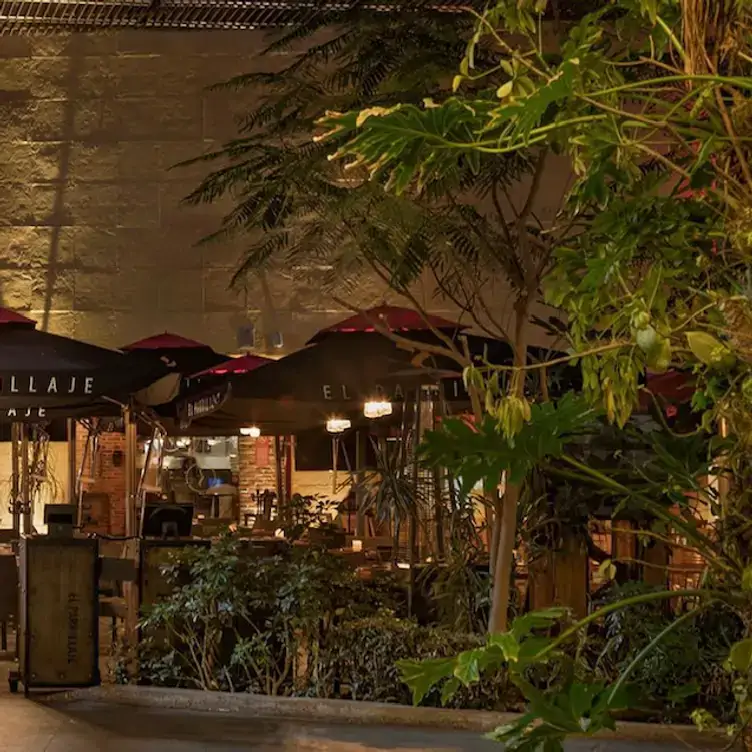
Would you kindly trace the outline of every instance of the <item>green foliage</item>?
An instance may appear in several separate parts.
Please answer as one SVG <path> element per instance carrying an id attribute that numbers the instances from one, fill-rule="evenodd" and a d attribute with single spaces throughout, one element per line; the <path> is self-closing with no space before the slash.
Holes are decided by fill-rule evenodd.
<path id="1" fill-rule="evenodd" d="M 743 632 L 742 624 L 732 609 L 722 608 L 702 613 L 665 636 L 638 664 L 631 675 L 630 680 L 642 690 L 644 712 L 650 717 L 666 721 L 683 721 L 692 708 L 702 707 L 727 723 L 734 717 L 733 678 L 722 666 L 732 647 Z M 607 681 L 614 681 L 654 639 L 676 619 L 676 614 L 662 604 L 647 603 L 609 614 L 598 628 L 591 631 L 586 644 L 588 662 L 597 676 Z M 621 586 L 610 585 L 596 597 L 596 606 L 615 603 L 622 599 L 657 590 L 635 581 Z"/>
<path id="2" fill-rule="evenodd" d="M 480 288 L 489 275 L 504 275 L 521 284 L 514 240 L 495 218 L 463 199 L 468 195 L 500 197 L 499 190 L 527 169 L 527 158 L 473 160 L 454 165 L 427 196 L 397 196 L 328 160 L 330 145 L 309 142 L 316 120 L 332 109 L 388 107 L 390 103 L 442 96 L 456 59 L 461 56 L 474 26 L 473 18 L 434 12 L 429 0 L 416 0 L 409 9 L 378 13 L 357 3 L 337 16 L 337 30 L 332 37 L 332 14 L 320 14 L 285 32 L 260 57 L 269 61 L 270 72 L 242 75 L 222 85 L 236 90 L 254 86 L 256 106 L 239 120 L 239 136 L 215 152 L 190 161 L 206 163 L 213 170 L 186 200 L 193 205 L 231 195 L 234 205 L 219 229 L 205 239 L 221 241 L 239 233 L 247 238 L 244 259 L 235 276 L 237 283 L 260 271 L 295 268 L 298 275 L 308 275 L 313 286 L 341 297 L 375 274 L 401 294 L 425 272 L 433 276 L 442 295 L 469 310 L 477 306 Z M 303 49 L 280 71 L 279 50 Z M 471 280 L 468 269 L 483 267 Z M 321 28 L 326 28 L 327 40 L 320 41 Z M 480 51 L 477 60 L 485 62 L 488 56 Z M 485 328 L 492 325 L 487 316 L 482 316 Z"/>
<path id="3" fill-rule="evenodd" d="M 518 483 L 525 478 L 533 467 L 550 457 L 560 455 L 565 444 L 594 424 L 595 412 L 571 392 L 556 403 L 549 402 L 537 403 L 530 408 L 530 420 L 522 424 L 513 436 L 504 435 L 495 416 L 487 415 L 477 427 L 457 418 L 444 421 L 440 430 L 426 433 L 421 455 L 427 464 L 445 467 L 461 481 L 463 490 L 466 494 L 481 480 L 490 488 L 498 484 L 503 472 L 507 472 L 509 482 Z"/>
<path id="4" fill-rule="evenodd" d="M 572 231 L 555 235 L 553 270 L 546 284 L 550 302 L 566 311 L 573 348 L 581 354 L 586 396 L 603 407 L 609 419 L 623 425 L 636 406 L 642 372 L 679 366 L 695 369 L 707 424 L 722 415 L 745 442 L 752 432 L 740 386 L 749 376 L 750 353 L 745 332 L 752 329 L 752 309 L 748 276 L 752 174 L 748 150 L 751 79 L 748 39 L 735 33 L 752 22 L 749 5 L 730 3 L 711 39 L 705 34 L 713 3 L 681 7 L 677 3 L 618 1 L 589 14 L 562 32 L 557 51 L 537 31 L 544 5 L 504 1 L 493 4 L 481 17 L 459 67 L 455 95 L 421 104 L 412 101 L 358 112 L 329 112 L 320 126 L 335 136 L 334 157 L 362 169 L 396 190 L 427 190 L 457 164 L 497 155 L 551 153 L 566 155 L 576 176 L 564 211 L 556 221 Z M 477 55 L 494 49 L 495 62 L 482 64 Z"/>
<path id="5" fill-rule="evenodd" d="M 262 558 L 253 555 L 229 534 L 209 548 L 181 549 L 163 572 L 174 587 L 171 595 L 152 606 L 141 623 L 144 642 L 142 678 L 155 683 L 181 684 L 210 690 L 255 691 L 270 694 L 288 694 L 293 691 L 299 652 L 303 644 L 313 648 L 333 626 L 343 619 L 367 615 L 385 604 L 378 589 L 364 585 L 337 558 L 315 550 L 291 551 L 288 555 Z"/>
<path id="6" fill-rule="evenodd" d="M 300 494 L 293 494 L 285 508 L 285 516 L 280 525 L 285 534 L 285 538 L 291 542 L 297 541 L 313 527 L 325 529 L 330 522 L 333 513 L 336 509 L 337 503 L 318 496 L 304 496 Z"/>
<path id="7" fill-rule="evenodd" d="M 411 704 L 411 692 L 402 681 L 396 665 L 397 661 L 417 658 L 440 663 L 461 651 L 476 648 L 483 644 L 483 638 L 442 627 L 425 627 L 387 614 L 343 623 L 331 631 L 319 652 L 315 680 L 309 693 L 325 697 L 347 697 L 355 700 Z M 503 672 L 497 672 L 471 687 L 461 688 L 445 703 L 447 707 L 507 711 L 519 708 L 522 698 Z M 428 692 L 422 699 L 422 705 L 438 706 L 443 703 L 439 689 Z"/>
<path id="8" fill-rule="evenodd" d="M 419 661 L 411 660 L 399 662 L 402 678 L 412 691 L 414 704 L 418 704 L 434 688 L 441 685 L 443 702 L 447 703 L 459 688 L 473 685 L 488 673 L 503 669 L 525 698 L 528 711 L 515 723 L 498 729 L 490 736 L 510 749 L 529 751 L 541 749 L 562 750 L 565 738 L 572 733 L 593 734 L 605 728 L 614 729 L 614 715 L 633 705 L 633 694 L 628 686 L 618 683 L 608 687 L 604 682 L 579 680 L 574 670 L 565 671 L 561 680 L 550 690 L 539 689 L 529 675 L 533 669 L 556 660 L 571 663 L 550 635 L 552 630 L 567 613 L 559 608 L 531 613 L 515 619 L 509 632 L 489 636 L 485 645 L 464 651 L 452 659 L 441 658 Z"/>

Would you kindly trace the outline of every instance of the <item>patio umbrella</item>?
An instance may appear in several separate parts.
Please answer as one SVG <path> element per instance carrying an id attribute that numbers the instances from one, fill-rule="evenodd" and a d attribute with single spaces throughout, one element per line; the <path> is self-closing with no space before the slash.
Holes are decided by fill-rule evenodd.
<path id="1" fill-rule="evenodd" d="M 126 345 L 120 348 L 131 357 L 146 360 L 159 360 L 169 369 L 187 376 L 212 367 L 226 361 L 228 356 L 217 352 L 208 345 L 173 333 L 165 332 Z"/>
<path id="2" fill-rule="evenodd" d="M 441 343 L 431 327 L 454 339 L 465 327 L 440 317 L 423 317 L 408 309 L 380 305 L 361 315 L 351 317 L 317 333 L 304 349 L 244 374 L 231 374 L 221 383 L 217 382 L 211 390 L 194 383 L 177 405 L 179 420 L 183 426 L 192 425 L 192 431 L 236 431 L 239 426 L 253 424 L 270 433 L 294 433 L 324 424 L 333 414 L 349 417 L 352 423 L 363 420 L 363 406 L 366 401 L 382 399 L 397 404 L 414 399 L 415 391 L 421 384 L 440 384 L 447 402 L 466 406 L 469 398 L 462 382 L 462 367 L 450 357 L 433 355 L 420 350 L 421 343 Z M 512 350 L 506 342 L 465 334 L 471 354 L 499 364 L 511 362 Z M 379 320 L 380 326 L 414 342 L 416 347 L 403 346 L 380 332 L 373 322 Z M 543 351 L 531 354 L 532 358 L 545 357 Z"/>
<path id="3" fill-rule="evenodd" d="M 117 404 L 127 402 L 132 395 L 162 377 L 166 371 L 155 364 L 136 368 L 125 365 L 126 356 L 118 352 L 38 330 L 34 321 L 7 309 L 0 309 L 0 419 L 12 422 L 45 422 L 57 417 L 79 417 L 118 413 Z"/>
<path id="4" fill-rule="evenodd" d="M 212 377 L 221 377 L 229 375 L 236 375 L 248 373 L 263 365 L 275 362 L 275 360 L 270 358 L 249 353 L 249 354 L 235 358 L 226 359 L 218 364 L 203 370 L 191 376 L 191 380 L 202 379 L 208 379 Z"/>
<path id="5" fill-rule="evenodd" d="M 411 309 L 395 306 L 381 305 L 349 317 L 317 332 L 306 344 L 314 344 L 334 335 L 373 334 L 384 336 L 379 329 L 386 329 L 393 333 L 412 338 L 416 336 L 423 337 L 428 334 L 435 338 L 434 330 L 450 335 L 467 330 L 468 327 L 441 317 L 429 314 L 423 315 Z"/>
<path id="6" fill-rule="evenodd" d="M 337 338 L 327 338 L 276 361 L 269 362 L 244 373 L 229 373 L 225 379 L 216 380 L 210 388 L 206 379 L 191 380 L 192 387 L 177 404 L 178 417 L 184 427 L 190 424 L 192 431 L 236 432 L 241 425 L 258 425 L 265 433 L 290 434 L 325 424 L 332 415 L 362 416 L 363 405 L 366 400 L 381 398 L 401 402 L 422 383 L 432 383 L 436 380 L 431 372 L 413 366 L 414 353 L 399 347 L 386 337 L 353 334 L 348 339 L 346 348 Z"/>
<path id="7" fill-rule="evenodd" d="M 173 333 L 165 332 L 132 343 L 121 348 L 127 355 L 130 361 L 141 367 L 157 363 L 173 376 L 164 379 L 159 383 L 153 385 L 146 393 L 139 395 L 142 401 L 154 406 L 169 403 L 179 392 L 182 379 L 226 361 L 228 356 L 216 352 L 210 346 Z"/>

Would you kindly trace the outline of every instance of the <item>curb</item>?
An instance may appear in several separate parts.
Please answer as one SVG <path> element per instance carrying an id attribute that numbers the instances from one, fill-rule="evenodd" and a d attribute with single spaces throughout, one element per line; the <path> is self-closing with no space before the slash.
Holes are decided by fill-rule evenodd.
<path id="1" fill-rule="evenodd" d="M 45 703 L 52 704 L 82 701 L 108 703 L 134 707 L 235 714 L 251 718 L 274 717 L 308 722 L 359 725 L 381 725 L 438 728 L 482 734 L 519 718 L 519 714 L 481 711 L 413 707 L 394 704 L 308 698 L 291 698 L 249 694 L 238 694 L 120 685 L 104 685 L 97 687 L 71 691 L 46 697 Z M 694 727 L 683 725 L 665 725 L 625 722 L 619 724 L 616 731 L 597 735 L 602 738 L 643 742 L 683 744 L 691 748 L 705 750 L 727 748 L 728 739 L 720 734 L 701 733 Z"/>

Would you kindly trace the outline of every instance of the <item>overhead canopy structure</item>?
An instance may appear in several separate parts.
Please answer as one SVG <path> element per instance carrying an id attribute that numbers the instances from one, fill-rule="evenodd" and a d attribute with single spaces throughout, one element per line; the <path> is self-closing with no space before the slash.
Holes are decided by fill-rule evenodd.
<path id="1" fill-rule="evenodd" d="M 190 30 L 213 29 L 251 29 L 287 26 L 303 22 L 318 14 L 327 14 L 334 22 L 356 9 L 370 11 L 376 14 L 400 12 L 463 13 L 469 6 L 480 12 L 488 3 L 484 0 L 0 0 L 0 34 L 20 34 L 68 31 L 92 31 L 106 29 L 144 28 Z M 602 5 L 591 0 L 551 0 L 550 13 L 556 19 L 576 18 Z"/>
<path id="2" fill-rule="evenodd" d="M 242 374 L 230 374 L 224 379 L 198 379 L 193 388 L 177 405 L 178 420 L 182 428 L 200 432 L 235 433 L 242 425 L 258 425 L 264 433 L 286 435 L 323 425 L 332 414 L 348 414 L 362 411 L 363 401 L 382 393 L 392 398 L 395 389 L 400 393 L 418 383 L 420 378 L 431 380 L 418 371 L 400 380 L 395 374 L 410 367 L 412 353 L 398 348 L 386 337 L 353 335 L 344 348 L 341 340 L 334 338 L 306 347 L 283 358 Z"/>
<path id="3" fill-rule="evenodd" d="M 81 417 L 89 415 L 120 414 L 119 405 L 127 403 L 132 395 L 165 376 L 166 369 L 158 363 L 125 366 L 126 356 L 121 352 L 98 347 L 72 339 L 38 330 L 34 321 L 7 309 L 0 309 L 0 421 L 19 422 L 45 422 L 56 417 Z"/>
<path id="4" fill-rule="evenodd" d="M 6 0 L 0 1 L 0 32 L 7 33 L 47 30 L 72 30 L 85 31 L 110 28 L 221 29 L 246 29 L 276 27 L 299 23 L 318 13 L 331 14 L 333 18 L 357 7 L 377 13 L 404 11 L 460 12 L 470 4 L 481 8 L 485 2 L 477 0 L 429 0 L 288 0 Z"/>

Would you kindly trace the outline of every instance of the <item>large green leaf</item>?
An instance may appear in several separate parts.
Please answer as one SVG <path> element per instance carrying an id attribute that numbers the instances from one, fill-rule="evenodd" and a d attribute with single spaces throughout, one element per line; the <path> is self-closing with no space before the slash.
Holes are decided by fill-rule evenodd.
<path id="1" fill-rule="evenodd" d="M 748 673 L 752 667 L 752 638 L 747 638 L 734 644 L 731 648 L 729 656 L 729 662 L 734 669 L 742 673 Z"/>
<path id="2" fill-rule="evenodd" d="M 452 677 L 456 662 L 454 658 L 446 659 L 429 659 L 421 661 L 407 660 L 398 661 L 397 666 L 402 680 L 412 690 L 413 704 L 418 705 L 432 688 L 445 679 Z"/>
<path id="3" fill-rule="evenodd" d="M 547 459 L 561 455 L 566 443 L 582 433 L 594 422 L 597 413 L 581 398 L 569 393 L 557 402 L 536 403 L 532 406 L 530 419 L 510 441 L 492 416 L 486 416 L 478 426 L 472 426 L 464 420 L 455 418 L 444 421 L 440 430 L 428 432 L 421 447 L 421 458 L 428 464 L 448 468 L 462 483 L 463 491 L 467 493 L 481 480 L 491 487 L 497 485 L 502 472 L 507 472 L 509 482 L 518 483 L 528 474 L 531 468 Z"/>

